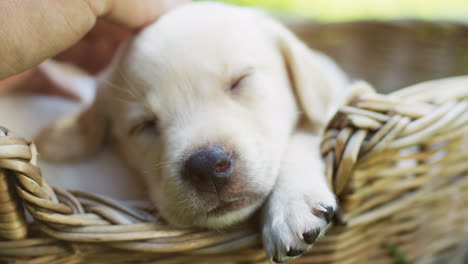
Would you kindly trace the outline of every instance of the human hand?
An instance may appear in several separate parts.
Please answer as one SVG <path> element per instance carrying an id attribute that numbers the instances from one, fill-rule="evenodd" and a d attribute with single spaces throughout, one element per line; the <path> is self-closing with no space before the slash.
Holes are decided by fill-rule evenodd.
<path id="1" fill-rule="evenodd" d="M 0 6 L 0 47 L 0 80 L 13 76 L 0 82 L 0 93 L 9 90 L 16 89 L 63 95 L 64 90 L 56 89 L 47 79 L 41 71 L 33 67 L 46 59 L 53 57 L 63 61 L 72 62 L 91 73 L 96 73 L 108 64 L 119 44 L 132 35 L 135 30 L 155 20 L 167 10 L 189 0 L 67 0 L 66 2 L 58 0 L 46 0 L 42 1 L 32 0 L 2 0 Z"/>

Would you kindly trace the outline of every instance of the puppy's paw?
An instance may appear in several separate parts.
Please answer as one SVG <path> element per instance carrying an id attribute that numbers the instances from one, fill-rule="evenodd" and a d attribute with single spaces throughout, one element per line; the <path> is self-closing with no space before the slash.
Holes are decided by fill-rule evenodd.
<path id="1" fill-rule="evenodd" d="M 57 162 L 79 160 L 84 152 L 83 136 L 77 124 L 79 116 L 77 115 L 63 117 L 41 131 L 34 140 L 38 149 L 41 159 Z"/>
<path id="2" fill-rule="evenodd" d="M 36 144 L 41 159 L 56 162 L 63 162 L 80 160 L 94 153 L 99 149 L 103 136 L 103 122 L 89 117 L 94 117 L 87 112 L 79 113 L 63 117 L 41 131 L 34 140 Z"/>
<path id="3" fill-rule="evenodd" d="M 263 244 L 269 259 L 279 263 L 285 262 L 302 255 L 306 251 L 310 248 L 317 238 L 324 234 L 326 228 L 332 219 L 337 206 L 334 195 L 327 189 L 319 192 L 312 190 L 308 192 L 299 191 L 299 192 L 274 192 L 268 201 L 264 209 L 262 234 L 263 238 Z"/>

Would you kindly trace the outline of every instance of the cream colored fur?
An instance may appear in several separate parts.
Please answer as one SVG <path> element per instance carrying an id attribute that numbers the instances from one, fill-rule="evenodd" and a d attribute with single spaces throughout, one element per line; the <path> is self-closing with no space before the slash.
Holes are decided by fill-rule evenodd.
<path id="1" fill-rule="evenodd" d="M 336 208 L 335 198 L 326 183 L 319 148 L 321 134 L 325 124 L 341 101 L 344 88 L 347 84 L 346 77 L 334 63 L 324 55 L 310 50 L 282 25 L 257 11 L 215 3 L 194 3 L 176 9 L 143 30 L 123 47 L 110 67 L 97 78 L 99 88 L 94 104 L 79 114 L 65 117 L 47 129 L 37 138 L 40 150 L 46 158 L 54 160 L 77 160 L 96 152 L 104 139 L 111 139 L 126 162 L 143 176 L 151 199 L 165 218 L 174 225 L 222 228 L 244 221 L 263 205 L 263 239 L 268 255 L 278 261 L 290 260 L 286 253 L 291 249 L 306 249 L 311 247 L 303 241 L 302 234 L 313 230 L 324 230 L 327 223 L 312 212 L 324 207 Z M 207 212 L 216 207 L 216 202 L 203 200 L 181 177 L 181 164 L 189 151 L 205 144 L 221 143 L 239 152 L 243 181 L 247 183 L 246 191 L 260 197 L 245 207 L 219 216 L 212 216 Z M 244 75 L 234 91 L 229 87 Z M 156 128 L 151 126 L 153 121 L 157 122 Z"/>

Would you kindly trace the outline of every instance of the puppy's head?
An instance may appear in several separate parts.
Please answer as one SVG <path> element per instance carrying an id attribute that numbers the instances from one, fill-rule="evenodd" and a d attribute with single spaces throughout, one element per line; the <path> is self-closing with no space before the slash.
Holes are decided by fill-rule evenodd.
<path id="1" fill-rule="evenodd" d="M 282 26 L 263 15 L 247 9 L 212 3 L 197 3 L 182 7 L 164 16 L 156 23 L 147 27 L 126 45 L 100 80 L 100 90 L 93 106 L 73 119 L 51 127 L 39 137 L 39 145 L 47 157 L 60 159 L 81 157 L 92 152 L 106 134 L 111 134 L 126 160 L 144 175 L 150 195 L 162 214 L 170 223 L 184 226 L 191 225 L 219 228 L 236 223 L 248 217 L 260 206 L 273 188 L 280 170 L 283 152 L 302 112 L 315 127 L 320 127 L 328 116 L 333 98 L 342 76 L 335 76 L 339 71 L 325 58 L 310 51 Z M 71 134 L 80 143 L 60 151 L 47 152 Z"/>

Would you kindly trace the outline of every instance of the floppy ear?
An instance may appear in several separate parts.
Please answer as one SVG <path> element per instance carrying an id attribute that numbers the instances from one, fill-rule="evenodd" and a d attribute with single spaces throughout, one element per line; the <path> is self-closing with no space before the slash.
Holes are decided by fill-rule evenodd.
<path id="1" fill-rule="evenodd" d="M 101 102 L 101 97 L 97 91 L 94 101 L 83 110 L 77 113 L 70 114 L 59 119 L 41 131 L 34 140 L 38 149 L 41 159 L 52 161 L 70 161 L 82 159 L 96 152 L 102 144 L 106 131 L 107 124 L 103 107 Z M 96 83 L 93 76 L 77 75 L 64 72 L 65 68 L 58 65 L 48 65 L 48 70 L 45 71 L 49 78 L 59 85 L 68 89 L 76 90 L 95 89 Z M 83 87 L 86 85 L 94 85 L 94 87 Z"/>
<path id="2" fill-rule="evenodd" d="M 329 58 L 323 54 L 310 49 L 291 32 L 285 27 L 279 23 L 268 18 L 266 22 L 273 36 L 273 39 L 278 47 L 284 59 L 285 66 L 288 72 L 288 76 L 295 93 L 297 102 L 309 121 L 311 121 L 315 131 L 322 128 L 337 109 L 343 99 L 344 94 L 344 90 L 348 82 L 347 78 L 343 71 Z"/>

